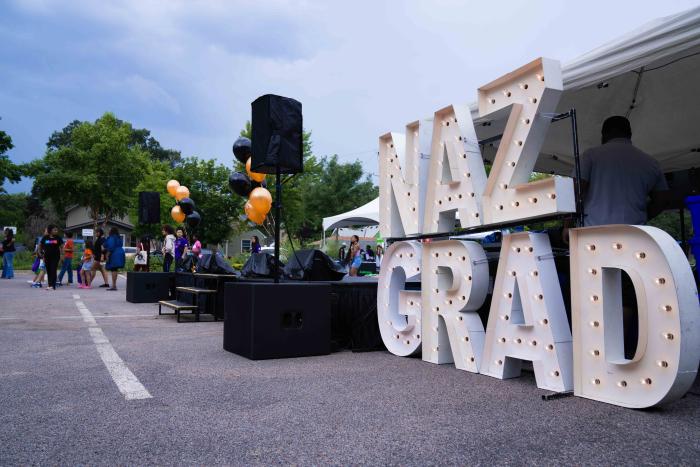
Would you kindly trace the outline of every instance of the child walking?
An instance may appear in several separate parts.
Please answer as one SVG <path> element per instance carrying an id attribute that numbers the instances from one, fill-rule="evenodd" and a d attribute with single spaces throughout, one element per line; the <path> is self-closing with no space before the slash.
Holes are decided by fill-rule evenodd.
<path id="1" fill-rule="evenodd" d="M 91 241 L 86 241 L 85 246 L 81 260 L 81 264 L 80 273 L 82 281 L 81 285 L 78 286 L 78 288 L 86 289 L 90 289 L 91 287 L 92 278 L 94 277 L 94 273 L 92 270 L 94 264 L 93 251 L 93 245 Z"/>

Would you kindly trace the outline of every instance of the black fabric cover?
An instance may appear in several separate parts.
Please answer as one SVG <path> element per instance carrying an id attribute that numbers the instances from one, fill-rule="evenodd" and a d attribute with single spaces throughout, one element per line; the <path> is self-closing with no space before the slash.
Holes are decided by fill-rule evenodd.
<path id="1" fill-rule="evenodd" d="M 268 94 L 257 98 L 252 104 L 252 150 L 251 171 L 259 173 L 275 174 L 278 166 L 281 173 L 286 174 L 298 173 L 303 171 L 303 137 L 302 104 L 294 99 Z"/>
<path id="2" fill-rule="evenodd" d="M 371 283 L 355 283 L 351 284 L 339 283 L 331 283 L 331 341 L 334 352 L 343 348 L 348 348 L 355 352 L 382 350 L 386 349 L 381 337 L 378 324 L 377 307 L 377 282 Z"/>
<path id="3" fill-rule="evenodd" d="M 220 274 L 235 274 L 235 271 L 231 265 L 227 263 L 221 254 L 218 253 L 214 254 L 202 254 L 199 259 L 197 265 L 197 272 L 201 273 Z"/>
<path id="4" fill-rule="evenodd" d="M 244 277 L 273 277 L 275 260 L 273 255 L 266 253 L 253 253 L 244 265 L 241 271 L 241 275 Z M 285 265 L 281 263 L 281 268 Z"/>
<path id="5" fill-rule="evenodd" d="M 285 277 L 295 280 L 314 281 L 337 281 L 342 279 L 345 275 L 344 270 L 330 259 L 326 254 L 319 250 L 311 249 L 306 250 L 301 250 L 290 256 L 288 264 L 284 267 L 284 273 Z"/>

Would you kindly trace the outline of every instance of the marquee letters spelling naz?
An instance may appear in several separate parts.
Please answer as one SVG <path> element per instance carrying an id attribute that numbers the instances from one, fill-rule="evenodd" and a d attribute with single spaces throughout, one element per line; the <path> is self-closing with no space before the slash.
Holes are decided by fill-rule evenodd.
<path id="1" fill-rule="evenodd" d="M 426 243 L 415 240 L 395 242 L 388 249 L 381 268 L 378 296 L 378 318 L 383 341 L 392 353 L 404 357 L 421 351 L 424 362 L 451 363 L 458 369 L 503 379 L 519 376 L 522 360 L 532 361 L 538 387 L 559 392 L 574 390 L 575 395 L 626 407 L 643 408 L 678 399 L 689 389 L 695 378 L 700 357 L 700 307 L 692 271 L 683 252 L 669 234 L 648 226 L 613 225 L 575 229 L 570 234 L 573 336 L 569 328 L 551 248 L 546 234 L 524 232 L 504 236 L 486 330 L 476 312 L 483 304 L 489 291 L 488 264 L 480 243 L 453 239 Z M 434 113 L 434 117 L 407 124 L 405 134 L 387 133 L 379 138 L 380 196 L 380 231 L 386 239 L 452 231 L 456 221 L 463 227 L 490 226 L 530 220 L 554 214 L 576 212 L 572 178 L 555 176 L 535 182 L 528 182 L 562 91 L 561 66 L 554 60 L 538 59 L 478 89 L 479 116 L 508 112 L 507 122 L 488 178 L 468 106 L 451 105 Z M 637 352 L 630 361 L 624 357 L 620 284 L 620 270 L 630 275 L 638 301 L 639 333 Z M 421 280 L 422 291 L 403 290 L 406 279 Z"/>

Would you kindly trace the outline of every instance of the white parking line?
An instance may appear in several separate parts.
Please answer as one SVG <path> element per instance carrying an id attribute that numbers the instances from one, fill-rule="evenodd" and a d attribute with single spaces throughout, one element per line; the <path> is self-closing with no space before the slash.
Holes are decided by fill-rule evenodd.
<path id="1" fill-rule="evenodd" d="M 129 369 L 116 352 L 102 330 L 97 324 L 95 318 L 82 301 L 76 300 L 76 305 L 84 321 L 89 325 L 89 332 L 101 358 L 117 387 L 127 400 L 145 399 L 153 397 L 133 373 Z"/>

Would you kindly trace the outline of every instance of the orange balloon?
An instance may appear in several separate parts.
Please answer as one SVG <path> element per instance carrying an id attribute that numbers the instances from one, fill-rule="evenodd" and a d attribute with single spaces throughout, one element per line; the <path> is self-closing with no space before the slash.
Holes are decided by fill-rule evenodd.
<path id="1" fill-rule="evenodd" d="M 186 216 L 179 205 L 175 205 L 171 210 L 171 216 L 175 222 L 180 223 L 181 223 L 185 220 Z"/>
<path id="2" fill-rule="evenodd" d="M 167 190 L 170 195 L 174 197 L 176 196 L 176 192 L 179 187 L 180 187 L 180 183 L 176 180 L 169 180 L 167 184 Z"/>
<path id="3" fill-rule="evenodd" d="M 253 208 L 257 211 L 266 215 L 270 210 L 272 206 L 272 197 L 270 193 L 267 189 L 261 187 L 257 187 L 251 191 L 249 197 L 249 201 Z"/>
<path id="4" fill-rule="evenodd" d="M 190 193 L 188 188 L 182 185 L 177 188 L 175 198 L 179 201 L 185 198 L 189 197 Z"/>
<path id="5" fill-rule="evenodd" d="M 251 164 L 252 158 L 248 158 L 247 162 L 246 163 L 246 170 L 248 175 L 250 179 L 257 182 L 261 182 L 265 180 L 266 175 L 262 173 L 258 173 L 254 172 L 251 171 Z"/>
<path id="6" fill-rule="evenodd" d="M 255 209 L 250 202 L 246 202 L 244 209 L 248 219 L 254 223 L 259 225 L 263 223 L 265 219 L 266 215 L 256 210 Z"/>

